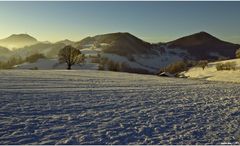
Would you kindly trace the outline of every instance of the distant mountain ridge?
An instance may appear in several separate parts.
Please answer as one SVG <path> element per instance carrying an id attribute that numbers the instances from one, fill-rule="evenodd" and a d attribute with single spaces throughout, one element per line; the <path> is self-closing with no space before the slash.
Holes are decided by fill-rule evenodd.
<path id="1" fill-rule="evenodd" d="M 98 35 L 91 37 L 87 37 L 78 42 L 74 42 L 69 40 L 65 40 L 59 41 L 55 43 L 45 42 L 40 42 L 36 39 L 26 34 L 13 35 L 5 39 L 0 40 L 0 46 L 1 46 L 1 42 L 16 43 L 24 44 L 24 46 L 17 49 L 11 51 L 7 49 L 7 47 L 0 47 L 0 59 L 3 60 L 11 56 L 16 56 L 25 57 L 35 53 L 41 53 L 50 58 L 57 58 L 60 49 L 67 45 L 71 45 L 79 49 L 84 53 L 90 55 L 94 54 L 101 57 L 106 58 L 115 62 L 128 64 L 130 67 L 134 68 L 147 70 L 151 72 L 157 72 L 161 68 L 165 67 L 170 64 L 174 63 L 178 61 L 187 60 L 210 60 L 212 61 L 221 59 L 230 59 L 235 58 L 235 53 L 238 48 L 240 48 L 240 45 L 220 40 L 216 37 L 211 35 L 206 32 L 200 32 L 171 41 L 170 42 L 153 44 L 145 41 L 127 32 L 116 32 L 118 33 L 113 33 Z"/>
<path id="2" fill-rule="evenodd" d="M 94 44 L 95 46 L 99 46 L 99 44 L 105 43 L 109 45 L 103 47 L 103 52 L 108 53 L 112 53 L 124 56 L 134 54 L 156 54 L 156 52 L 165 52 L 170 49 L 180 49 L 185 51 L 189 54 L 187 58 L 191 58 L 195 60 L 204 60 L 202 59 L 211 60 L 216 60 L 220 58 L 234 58 L 236 50 L 240 47 L 240 45 L 220 40 L 216 37 L 206 32 L 203 31 L 187 36 L 165 43 L 151 44 L 140 39 L 129 33 L 114 33 L 99 35 L 92 37 L 88 37 L 76 43 L 75 46 L 78 46 L 78 48 L 84 48 L 90 44 Z"/>
<path id="3" fill-rule="evenodd" d="M 19 48 L 31 45 L 38 43 L 38 40 L 31 36 L 27 34 L 14 34 L 6 38 L 0 40 L 0 46 L 2 46 L 10 49 Z"/>
<path id="4" fill-rule="evenodd" d="M 78 42 L 74 42 L 67 39 L 53 43 L 48 43 L 40 42 L 35 38 L 27 34 L 14 34 L 4 39 L 0 39 L 0 46 L 2 46 L 1 50 L 5 53 L 8 53 L 8 49 L 12 50 L 14 48 L 21 48 L 21 50 L 29 48 L 32 50 L 37 46 L 37 50 L 41 50 L 42 47 L 46 51 L 46 46 L 51 48 L 52 44 L 58 44 L 57 46 L 71 45 L 80 49 L 85 48 L 90 46 L 88 45 L 93 45 L 96 47 L 101 47 L 103 52 L 108 53 L 119 54 L 117 55 L 125 56 L 133 54 L 153 54 L 160 50 L 163 51 L 167 49 L 171 49 L 178 48 L 187 51 L 194 58 L 198 60 L 201 59 L 217 59 L 212 54 L 216 54 L 220 56 L 231 58 L 235 58 L 235 52 L 240 46 L 239 44 L 230 43 L 230 42 L 223 41 L 213 36 L 206 32 L 202 31 L 202 32 L 197 33 L 174 40 L 166 43 L 152 44 L 142 40 L 131 34 L 127 32 L 122 32 L 97 35 L 93 37 L 87 37 Z"/>
<path id="5" fill-rule="evenodd" d="M 61 41 L 55 42 L 58 43 L 62 43 L 66 45 L 72 45 L 76 42 L 66 39 Z"/>

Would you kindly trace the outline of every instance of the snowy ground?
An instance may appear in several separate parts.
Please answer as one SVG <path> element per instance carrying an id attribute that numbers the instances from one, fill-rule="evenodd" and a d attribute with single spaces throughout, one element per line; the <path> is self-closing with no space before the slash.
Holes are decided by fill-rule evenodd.
<path id="1" fill-rule="evenodd" d="M 59 63 L 58 59 L 40 59 L 33 63 L 28 63 L 28 62 L 18 65 L 14 66 L 14 69 L 18 69 L 16 70 L 23 69 L 32 69 L 36 68 L 40 70 L 45 70 L 58 69 L 58 70 L 62 69 L 66 69 L 67 67 L 66 63 L 60 64 Z M 98 64 L 90 62 L 89 58 L 85 60 L 86 62 L 87 63 L 76 64 L 72 66 L 72 69 L 76 70 L 77 69 L 83 69 L 94 70 L 98 70 Z"/>
<path id="2" fill-rule="evenodd" d="M 239 84 L 182 79 L 168 78 L 146 75 L 138 75 L 134 74 L 110 72 L 81 70 L 77 71 L 39 70 L 11 70 L 7 71 L 0 71 L 0 144 L 219 144 L 225 142 L 240 142 L 240 88 Z"/>

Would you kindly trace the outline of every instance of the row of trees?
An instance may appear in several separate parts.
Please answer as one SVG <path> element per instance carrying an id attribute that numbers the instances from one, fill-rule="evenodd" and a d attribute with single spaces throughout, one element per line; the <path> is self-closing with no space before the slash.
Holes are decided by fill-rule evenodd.
<path id="1" fill-rule="evenodd" d="M 171 64 L 161 69 L 160 69 L 159 73 L 166 72 L 173 74 L 176 74 L 180 72 L 185 71 L 189 68 L 195 66 L 201 67 L 204 70 L 207 65 L 208 65 L 208 61 L 206 60 L 201 60 L 199 61 L 178 61 Z"/>
<path id="2" fill-rule="evenodd" d="M 19 56 L 14 56 L 10 57 L 7 61 L 3 62 L 5 61 L 0 62 L 0 69 L 10 69 L 14 67 L 16 65 L 21 64 L 25 62 L 27 62 L 31 63 L 36 62 L 38 59 L 43 58 L 47 58 L 42 54 L 37 53 L 35 54 L 29 55 L 28 57 L 24 58 L 23 58 Z"/>
<path id="3" fill-rule="evenodd" d="M 125 72 L 134 73 L 149 74 L 150 74 L 150 72 L 146 70 L 138 68 L 134 68 L 130 67 L 128 63 L 124 62 L 120 63 L 119 62 L 115 62 L 107 58 L 101 57 L 99 63 L 99 68 L 97 69 L 102 70 L 117 71 Z"/>
<path id="4" fill-rule="evenodd" d="M 236 70 L 236 66 L 237 66 L 236 62 L 228 62 L 224 63 L 220 63 L 216 64 L 216 68 L 218 71 L 223 70 Z"/>
<path id="5" fill-rule="evenodd" d="M 118 63 L 119 62 L 115 62 L 111 60 L 110 60 L 107 58 L 100 58 L 99 65 L 99 70 L 104 70 L 117 71 L 121 71 L 122 69 L 122 64 Z"/>
<path id="6" fill-rule="evenodd" d="M 67 69 L 71 70 L 72 65 L 78 64 L 84 62 L 85 58 L 84 54 L 82 54 L 80 50 L 71 46 L 65 46 L 64 48 L 60 50 L 58 54 L 58 58 L 60 63 L 66 63 L 67 65 Z M 162 69 L 161 68 L 160 72 L 166 71 L 164 72 L 175 73 L 176 73 L 187 70 L 187 68 L 194 66 L 198 66 L 202 68 L 204 70 L 208 63 L 208 61 L 206 60 L 202 60 L 197 62 L 191 61 L 181 61 L 173 63 Z M 47 58 L 42 54 L 37 53 L 29 56 L 24 59 L 20 57 L 14 57 L 10 58 L 7 62 L 0 62 L 0 69 L 9 69 L 13 67 L 15 65 L 20 64 L 24 62 L 28 62 L 32 63 L 37 61 L 38 59 L 43 58 Z M 99 70 L 104 70 L 119 71 L 130 70 L 131 68 L 125 63 L 121 63 L 115 62 L 106 58 L 101 58 L 98 56 L 100 58 L 96 58 L 95 61 L 99 63 Z M 239 48 L 236 52 L 236 57 L 240 59 L 240 50 Z M 229 66 L 228 64 L 226 65 L 218 65 L 219 70 L 220 70 L 222 66 Z"/>
<path id="7" fill-rule="evenodd" d="M 9 69 L 14 68 L 12 67 L 18 64 L 20 64 L 24 62 L 24 61 L 25 60 L 20 57 L 11 57 L 6 61 L 0 61 L 0 69 Z"/>
<path id="8" fill-rule="evenodd" d="M 81 63 L 83 62 L 85 58 L 84 54 L 81 54 L 80 50 L 77 49 L 71 46 L 65 46 L 64 48 L 60 50 L 58 55 L 59 57 L 59 62 L 62 63 L 66 63 L 67 65 L 67 69 L 71 69 L 72 65 L 76 64 Z M 21 57 L 12 57 L 7 60 L 8 61 L 2 62 L 0 60 L 0 69 L 10 69 L 14 67 L 16 65 L 21 64 L 25 62 L 33 63 L 37 61 L 38 59 L 42 59 L 46 58 L 43 54 L 37 53 L 36 53 L 29 56 L 24 59 Z"/>
<path id="9" fill-rule="evenodd" d="M 67 69 L 69 69 L 70 70 L 72 65 L 81 63 L 84 61 L 85 57 L 81 52 L 80 50 L 75 48 L 71 46 L 65 46 L 64 48 L 60 50 L 58 55 L 60 64 L 61 63 L 66 63 L 67 65 Z M 128 64 L 124 62 L 125 63 L 120 63 L 112 61 L 107 58 L 102 58 L 102 57 L 98 55 L 99 56 L 92 61 L 95 63 L 99 63 L 99 70 L 121 71 L 132 72 L 134 72 L 135 71 L 131 68 L 130 68 Z M 197 64 L 196 63 L 184 61 L 180 61 L 173 64 L 171 64 L 165 68 L 163 70 L 170 73 L 175 73 L 179 72 L 184 71 L 190 66 L 193 66 Z M 203 69 L 207 66 L 208 62 L 204 60 L 198 62 L 197 65 L 203 68 Z M 140 71 L 146 73 L 148 72 L 144 70 L 143 70 Z M 137 73 L 136 69 L 135 70 Z"/>

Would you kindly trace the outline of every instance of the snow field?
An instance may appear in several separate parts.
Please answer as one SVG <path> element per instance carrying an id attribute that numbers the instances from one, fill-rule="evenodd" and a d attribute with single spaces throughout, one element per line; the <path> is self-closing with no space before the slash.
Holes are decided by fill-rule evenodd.
<path id="1" fill-rule="evenodd" d="M 237 84 L 194 80 L 170 78 L 159 77 L 155 76 L 101 71 L 79 70 L 75 71 L 59 70 L 6 70 L 0 72 L 0 144 L 220 144 L 224 142 L 239 142 L 240 134 L 240 97 L 240 86 Z"/>

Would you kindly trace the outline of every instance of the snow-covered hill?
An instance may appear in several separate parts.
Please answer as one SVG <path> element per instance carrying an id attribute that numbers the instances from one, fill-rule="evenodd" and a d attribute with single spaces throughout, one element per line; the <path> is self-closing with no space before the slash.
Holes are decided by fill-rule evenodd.
<path id="1" fill-rule="evenodd" d="M 156 49 L 154 54 L 135 54 L 130 58 L 116 54 L 110 53 L 106 53 L 102 52 L 103 47 L 97 47 L 92 44 L 90 44 L 81 49 L 81 53 L 85 55 L 87 59 L 86 60 L 84 64 L 79 65 L 75 65 L 74 64 L 73 69 L 93 69 L 98 70 L 99 63 L 92 63 L 92 57 L 99 58 L 97 59 L 106 58 L 109 60 L 116 62 L 120 64 L 124 63 L 128 65 L 130 68 L 135 69 L 140 69 L 148 71 L 150 73 L 154 74 L 158 72 L 160 68 L 164 67 L 167 65 L 183 59 L 183 54 L 187 55 L 189 54 L 185 51 L 178 49 L 174 49 L 168 50 L 168 49 L 163 53 L 160 51 Z M 35 69 L 33 68 L 42 69 L 65 69 L 67 65 L 63 64 L 59 64 L 57 59 L 39 59 L 37 62 L 33 63 L 28 63 L 28 62 L 18 65 L 15 66 L 15 69 Z M 102 45 L 106 46 L 109 44 L 103 44 Z"/>
<path id="2" fill-rule="evenodd" d="M 109 63 L 113 62 L 116 64 L 127 66 L 123 71 L 154 74 L 158 73 L 160 69 L 162 69 L 167 66 L 178 61 L 186 60 L 190 61 L 193 60 L 197 61 L 203 59 L 210 60 L 214 60 L 230 58 L 234 58 L 236 50 L 240 47 L 240 45 L 227 42 L 221 40 L 205 32 L 196 33 L 192 35 L 186 36 L 176 40 L 170 42 L 164 43 L 152 44 L 144 41 L 129 33 L 123 33 L 119 32 L 119 33 L 104 34 L 86 38 L 82 40 L 77 42 L 73 42 L 69 40 L 65 40 L 55 43 L 51 43 L 37 42 L 36 44 L 20 48 L 17 50 L 3 53 L 0 54 L 0 60 L 4 60 L 6 62 L 8 57 L 15 56 L 24 58 L 33 54 L 38 53 L 44 54 L 48 58 L 53 58 L 57 59 L 57 56 L 60 49 L 67 45 L 71 45 L 81 50 L 82 53 L 89 57 L 87 63 L 92 66 L 91 61 L 94 56 L 95 58 L 94 63 L 100 63 L 98 61 L 102 59 L 108 59 Z M 54 68 L 50 62 L 47 69 Z M 37 68 L 41 68 L 44 69 L 44 65 Z M 39 63 L 33 64 L 38 65 Z M 105 70 L 107 70 L 105 66 Z"/>
<path id="3" fill-rule="evenodd" d="M 217 81 L 221 81 L 236 82 L 240 83 L 240 59 L 234 59 L 230 60 L 222 61 L 217 62 L 209 63 L 207 67 L 204 70 L 200 67 L 194 67 L 188 70 L 189 71 L 182 73 L 186 76 L 190 78 L 194 78 L 210 80 Z M 216 66 L 219 63 L 225 63 L 227 62 L 234 62 L 237 64 L 236 69 L 237 70 L 231 70 L 229 71 L 225 70 L 217 71 Z"/>
<path id="4" fill-rule="evenodd" d="M 240 87 L 238 84 L 191 80 L 172 78 L 163 78 L 155 76 L 113 72 L 81 70 L 82 71 L 52 70 L 5 70 L 0 72 L 0 144 L 4 145 L 9 144 L 19 144 L 23 145 L 36 144 L 46 145 L 63 144 L 98 144 L 102 145 L 121 144 L 208 144 L 235 143 L 240 142 L 240 117 L 239 112 L 240 102 Z"/>
<path id="5" fill-rule="evenodd" d="M 107 58 L 113 61 L 120 63 L 127 63 L 131 68 L 136 69 L 141 69 L 146 70 L 151 73 L 154 74 L 158 73 L 160 69 L 174 62 L 183 60 L 183 58 L 180 54 L 183 52 L 187 54 L 186 52 L 177 49 L 173 49 L 171 50 L 167 50 L 163 53 L 161 55 L 160 51 L 156 50 L 154 51 L 158 53 L 157 54 L 133 55 L 133 60 L 132 60 L 127 57 L 109 53 L 103 53 L 102 56 Z"/>

